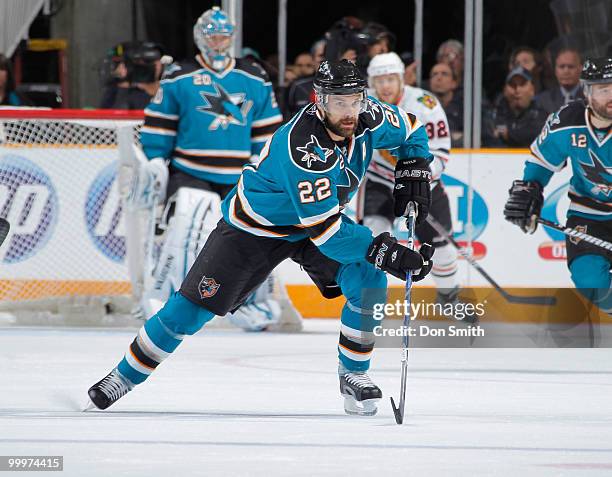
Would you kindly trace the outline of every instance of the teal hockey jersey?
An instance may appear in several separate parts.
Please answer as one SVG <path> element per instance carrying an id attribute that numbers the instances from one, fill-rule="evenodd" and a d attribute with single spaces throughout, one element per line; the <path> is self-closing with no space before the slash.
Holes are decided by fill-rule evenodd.
<path id="1" fill-rule="evenodd" d="M 354 223 L 341 212 L 356 192 L 367 170 L 375 148 L 392 150 L 399 160 L 416 157 L 421 157 L 431 161 L 426 131 L 414 115 L 369 97 L 366 111 L 360 114 L 356 131 L 352 138 L 336 144 L 328 134 L 316 106 L 311 104 L 303 108 L 290 122 L 282 126 L 265 146 L 257 163 L 246 166 L 237 185 L 224 200 L 222 207 L 224 218 L 231 225 L 255 235 L 293 241 L 309 238 L 327 256 L 341 263 L 362 262 L 373 239 L 370 229 Z"/>
<path id="2" fill-rule="evenodd" d="M 540 135 L 531 146 L 531 158 L 526 162 L 523 180 L 528 181 L 538 181 L 544 186 L 548 183 L 553 174 L 564 168 L 569 160 L 572 168 L 572 176 L 568 195 L 571 201 L 567 216 L 575 215 L 597 220 L 612 220 L 612 130 L 595 130 L 588 118 L 589 112 L 582 100 L 567 104 L 556 113 L 550 115 Z"/>
<path id="3" fill-rule="evenodd" d="M 259 66 L 242 59 L 232 59 L 225 70 L 218 72 L 208 67 L 199 54 L 194 61 L 173 64 L 169 67 L 160 83 L 160 88 L 145 110 L 145 120 L 141 132 L 141 143 L 146 156 L 150 159 L 157 158 L 169 159 L 174 167 L 195 177 L 212 182 L 226 184 L 236 184 L 243 166 L 250 162 L 251 156 L 257 156 L 266 142 L 282 121 L 271 84 L 266 74 Z"/>

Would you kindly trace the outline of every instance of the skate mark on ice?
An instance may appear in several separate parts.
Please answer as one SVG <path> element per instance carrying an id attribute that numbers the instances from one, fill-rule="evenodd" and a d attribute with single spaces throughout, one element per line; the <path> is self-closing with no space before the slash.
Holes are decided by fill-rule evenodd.
<path id="1" fill-rule="evenodd" d="M 482 452 L 487 451 L 553 453 L 565 453 L 569 452 L 582 453 L 612 454 L 612 448 L 587 448 L 543 447 L 503 446 L 455 445 L 400 444 L 350 443 L 312 443 L 268 442 L 228 441 L 164 440 L 109 439 L 48 439 L 44 438 L 26 439 L 18 438 L 14 439 L 6 438 L 0 438 L 0 443 L 15 444 L 59 444 L 72 445 L 80 444 L 89 445 L 93 444 L 104 445 L 167 445 L 221 447 L 257 447 L 268 448 L 272 447 L 287 448 L 299 448 L 326 449 L 335 448 L 362 449 L 429 450 L 453 451 L 453 450 Z"/>

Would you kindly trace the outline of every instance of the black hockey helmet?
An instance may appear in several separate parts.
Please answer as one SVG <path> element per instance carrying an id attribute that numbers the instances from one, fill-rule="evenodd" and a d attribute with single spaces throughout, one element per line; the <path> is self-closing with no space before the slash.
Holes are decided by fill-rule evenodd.
<path id="1" fill-rule="evenodd" d="M 313 86 L 317 95 L 343 95 L 364 93 L 367 86 L 367 82 L 355 64 L 345 59 L 338 61 L 323 61 L 320 65 L 316 73 Z"/>
<path id="2" fill-rule="evenodd" d="M 584 63 L 581 75 L 581 79 L 587 84 L 606 83 L 612 83 L 612 56 L 588 59 Z"/>

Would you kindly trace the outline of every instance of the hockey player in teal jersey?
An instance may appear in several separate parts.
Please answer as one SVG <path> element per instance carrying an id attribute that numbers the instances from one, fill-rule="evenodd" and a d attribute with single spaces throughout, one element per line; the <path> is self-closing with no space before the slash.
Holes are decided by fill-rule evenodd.
<path id="1" fill-rule="evenodd" d="M 243 166 L 249 162 L 251 156 L 258 155 L 265 143 L 283 120 L 277 105 L 271 83 L 262 67 L 243 59 L 231 57 L 228 53 L 234 28 L 226 14 L 216 7 L 204 13 L 194 28 L 195 42 L 201 51 L 193 61 L 172 64 L 166 71 L 156 95 L 145 111 L 145 119 L 141 134 L 141 142 L 145 153 L 150 160 L 157 158 L 170 159 L 171 167 L 190 176 L 216 184 L 236 184 Z"/>
<path id="2" fill-rule="evenodd" d="M 567 226 L 607 240 L 612 236 L 612 57 L 589 60 L 585 62 L 582 73 L 586 102 L 578 101 L 567 104 L 549 117 L 540 135 L 531 146 L 532 156 L 526 163 L 522 180 L 514 181 L 504 212 L 506 219 L 530 234 L 535 231 L 543 202 L 542 191 L 554 173 L 564 168 L 569 159 L 573 174 L 570 182 L 569 197 L 571 202 L 567 214 Z M 612 253 L 594 245 L 566 237 L 568 266 L 575 286 L 602 309 L 612 313 L 612 298 L 611 279 Z"/>
<path id="3" fill-rule="evenodd" d="M 433 247 L 425 243 L 417 253 L 401 245 L 387 232 L 374 237 L 369 229 L 353 222 L 342 212 L 364 177 L 375 148 L 392 149 L 399 159 L 395 170 L 394 209 L 396 216 L 404 216 L 410 201 L 417 203 L 419 223 L 426 218 L 431 200 L 429 163 L 431 159 L 425 130 L 414 115 L 366 96 L 366 82 L 353 62 L 322 62 L 315 78 L 316 103 L 304 107 L 291 121 L 280 128 L 266 144 L 256 164 L 246 166 L 238 183 L 223 202 L 223 218 L 212 233 L 180 288 L 157 314 L 147 321 L 117 367 L 88 391 L 93 405 L 104 410 L 150 375 L 160 362 L 176 349 L 186 335 L 193 335 L 216 314 L 223 314 L 239 306 L 278 264 L 288 258 L 300 264 L 327 299 L 344 295 L 347 301 L 342 311 L 338 349 L 340 390 L 345 400 L 345 411 L 350 414 L 373 415 L 382 393 L 367 374 L 374 345 L 373 327 L 378 323 L 373 317 L 374 304 L 385 302 L 387 282 L 384 271 L 404 280 L 409 272 L 417 282 L 431 271 Z"/>
<path id="4" fill-rule="evenodd" d="M 139 312 L 143 317 L 154 313 L 179 286 L 193 261 L 220 217 L 220 202 L 238 181 L 243 166 L 259 155 L 263 146 L 282 121 L 270 80 L 262 68 L 244 59 L 230 57 L 229 51 L 235 29 L 226 13 L 215 7 L 203 13 L 194 26 L 194 40 L 200 52 L 193 60 L 173 64 L 166 71 L 156 95 L 145 110 L 145 121 L 140 133 L 142 148 L 148 160 L 143 172 L 153 179 L 141 180 L 141 184 L 166 182 L 163 178 L 167 176 L 166 198 L 166 212 L 160 229 L 165 229 L 163 245 L 155 263 L 152 279 L 146 280 Z M 240 310 L 228 316 L 231 322 L 250 331 L 260 330 L 277 323 L 280 318 L 280 306 L 269 291 L 272 276 Z M 290 310 L 299 322 L 299 315 Z"/>

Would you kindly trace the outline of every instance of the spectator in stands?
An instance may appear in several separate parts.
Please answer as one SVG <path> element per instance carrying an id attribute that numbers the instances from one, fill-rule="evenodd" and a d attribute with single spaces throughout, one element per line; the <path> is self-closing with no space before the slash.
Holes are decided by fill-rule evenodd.
<path id="1" fill-rule="evenodd" d="M 508 72 L 511 71 L 518 66 L 525 68 L 531 74 L 536 92 L 536 94 L 542 91 L 541 75 L 543 68 L 543 64 L 542 55 L 536 50 L 528 46 L 519 46 L 513 50 L 510 56 L 508 67 Z"/>
<path id="2" fill-rule="evenodd" d="M 496 103 L 493 114 L 493 119 L 495 130 L 495 136 L 498 140 L 500 145 L 508 147 L 528 147 L 539 133 L 548 115 L 534 102 L 535 90 L 531 74 L 525 68 L 518 66 L 509 73 L 506 79 L 505 93 Z"/>
<path id="3" fill-rule="evenodd" d="M 13 73 L 10 61 L 5 55 L 0 54 L 0 106 L 33 106 L 32 102 L 24 95 L 16 91 Z"/>
<path id="4" fill-rule="evenodd" d="M 430 72 L 429 85 L 430 90 L 434 93 L 442 105 L 447 117 L 451 133 L 452 147 L 460 147 L 463 143 L 463 104 L 461 90 L 457 90 L 457 79 L 451 66 L 444 61 L 433 66 Z"/>
<path id="5" fill-rule="evenodd" d="M 298 78 L 303 77 L 311 76 L 315 73 L 314 62 L 312 54 L 307 52 L 303 52 L 296 56 L 294 62 L 295 72 Z"/>
<path id="6" fill-rule="evenodd" d="M 464 141 L 464 123 L 463 92 L 461 88 L 457 88 L 457 80 L 452 69 L 448 63 L 438 63 L 430 70 L 429 86 L 431 91 L 437 96 L 445 111 L 449 125 L 451 137 L 451 143 L 452 147 L 463 147 Z M 495 143 L 494 130 L 492 116 L 492 109 L 487 99 L 483 96 L 481 111 L 481 141 L 483 145 L 490 145 Z"/>
<path id="7" fill-rule="evenodd" d="M 289 84 L 291 83 L 299 77 L 298 70 L 298 68 L 294 65 L 286 65 L 284 75 L 284 80 L 285 84 Z"/>
<path id="8" fill-rule="evenodd" d="M 464 55 L 463 43 L 455 39 L 449 39 L 441 44 L 437 50 L 436 57 L 438 63 L 446 63 L 450 65 L 452 69 L 458 85 L 460 87 L 463 83 Z"/>
<path id="9" fill-rule="evenodd" d="M 569 47 L 560 49 L 554 58 L 554 70 L 558 85 L 539 94 L 536 101 L 541 108 L 548 114 L 558 111 L 564 105 L 572 101 L 585 99 L 580 82 L 580 76 L 582 68 L 582 59 L 579 51 L 574 48 Z"/>
<path id="10" fill-rule="evenodd" d="M 399 55 L 403 62 L 405 66 L 404 77 L 404 84 L 411 86 L 416 86 L 417 82 L 416 74 L 417 64 L 412 53 L 407 51 Z"/>
<path id="11" fill-rule="evenodd" d="M 325 39 L 320 39 L 313 44 L 310 51 L 313 59 L 313 74 L 299 78 L 294 81 L 286 88 L 284 98 L 282 111 L 285 119 L 288 120 L 304 106 L 314 100 L 313 86 L 314 74 L 320 63 L 324 58 L 324 54 L 326 43 Z"/>
<path id="12" fill-rule="evenodd" d="M 312 55 L 312 59 L 314 63 L 314 68 L 315 72 L 318 70 L 321 63 L 325 58 L 325 41 L 322 37 L 321 39 L 314 42 L 310 48 L 310 54 Z"/>

